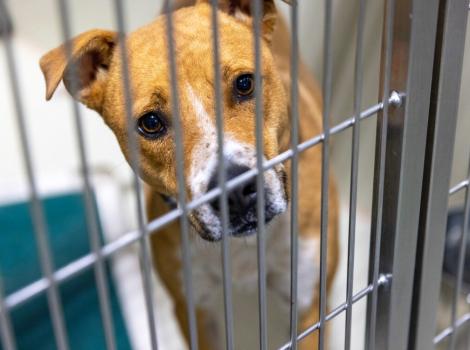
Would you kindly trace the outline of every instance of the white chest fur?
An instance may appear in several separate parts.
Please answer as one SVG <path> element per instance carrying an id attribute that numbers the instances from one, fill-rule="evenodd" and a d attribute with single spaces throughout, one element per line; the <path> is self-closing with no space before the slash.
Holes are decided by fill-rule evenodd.
<path id="1" fill-rule="evenodd" d="M 288 211 L 272 221 L 266 228 L 266 272 L 268 288 L 278 294 L 285 303 L 285 307 L 289 307 L 290 295 L 290 220 L 289 209 Z M 210 308 L 212 303 L 215 290 L 220 290 L 222 283 L 222 273 L 221 244 L 208 243 L 197 237 L 197 233 L 192 235 L 191 253 L 192 257 L 192 271 L 195 303 L 202 308 Z M 231 271 L 233 288 L 248 291 L 257 291 L 258 274 L 256 235 L 247 237 L 230 239 L 231 261 Z M 319 275 L 319 240 L 312 238 L 307 239 L 299 235 L 298 274 L 298 304 L 300 312 L 309 307 L 313 301 L 314 291 Z"/>

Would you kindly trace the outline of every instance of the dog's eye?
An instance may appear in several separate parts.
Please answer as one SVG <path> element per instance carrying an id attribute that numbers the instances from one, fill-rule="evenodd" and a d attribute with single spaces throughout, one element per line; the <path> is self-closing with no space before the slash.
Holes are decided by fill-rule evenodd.
<path id="1" fill-rule="evenodd" d="M 143 136 L 150 139 L 155 139 L 163 135 L 166 131 L 166 126 L 162 118 L 158 112 L 149 112 L 138 119 L 137 128 L 138 132 Z"/>
<path id="2" fill-rule="evenodd" d="M 234 84 L 234 91 L 236 95 L 239 99 L 248 99 L 252 97 L 253 96 L 254 88 L 254 79 L 253 74 L 242 74 L 235 79 Z"/>

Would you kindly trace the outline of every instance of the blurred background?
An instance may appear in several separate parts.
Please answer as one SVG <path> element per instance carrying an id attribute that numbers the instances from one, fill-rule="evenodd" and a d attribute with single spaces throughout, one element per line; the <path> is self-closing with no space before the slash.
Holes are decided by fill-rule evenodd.
<path id="1" fill-rule="evenodd" d="M 61 85 L 51 102 L 46 103 L 44 82 L 38 64 L 39 58 L 47 51 L 61 44 L 63 40 L 56 0 L 6 0 L 14 25 L 14 44 L 27 125 L 27 130 L 40 192 L 45 197 L 62 196 L 77 192 L 81 187 L 79 156 L 70 98 Z M 88 155 L 93 175 L 104 241 L 110 241 L 136 228 L 135 201 L 131 185 L 131 172 L 121 153 L 114 136 L 95 112 L 82 108 Z M 334 1 L 333 34 L 333 86 L 331 126 L 353 115 L 353 87 L 358 1 Z M 28 191 L 3 47 L 0 39 L 0 162 L 0 204 L 5 207 L 20 203 L 27 198 Z M 116 308 L 121 310 L 121 332 L 128 334 L 127 345 L 137 349 L 149 349 L 137 251 L 138 246 L 131 246 L 118 254 L 111 261 L 110 271 L 115 289 Z M 355 292 L 367 285 L 368 259 L 374 159 L 376 117 L 365 120 L 361 125 L 359 189 L 355 273 Z M 351 145 L 351 129 L 333 137 L 333 167 L 339 185 L 341 204 L 341 255 L 340 266 L 332 292 L 332 307 L 344 302 L 346 287 L 346 264 Z M 384 0 L 368 1 L 365 29 L 363 95 L 362 110 L 378 102 L 379 71 Z M 300 45 L 302 57 L 320 83 L 323 69 L 323 0 L 299 0 Z M 467 39 L 451 185 L 466 178 L 470 151 L 470 98 L 470 32 Z M 114 2 L 110 0 L 69 0 L 72 31 L 74 35 L 93 28 L 116 29 Z M 161 349 L 181 349 L 185 347 L 173 316 L 171 302 L 156 276 L 155 280 L 158 333 Z M 131 31 L 151 21 L 159 12 L 162 4 L 160 0 L 125 0 L 126 30 Z M 365 299 L 354 306 L 353 323 L 353 349 L 363 349 Z M 443 282 L 439 329 L 445 328 L 449 323 L 450 278 Z M 344 314 L 332 321 L 335 336 L 330 339 L 331 350 L 343 348 Z M 237 339 L 248 338 L 257 330 L 256 319 L 246 322 L 235 320 Z M 279 319 L 270 323 L 273 347 L 286 341 L 288 333 L 279 332 L 282 322 L 288 325 L 288 320 Z M 463 207 L 463 193 L 453 197 L 450 207 L 456 212 Z M 289 6 L 279 1 L 277 7 L 289 19 Z M 462 295 L 459 309 L 469 311 L 469 301 Z M 256 298 L 244 302 L 243 308 L 256 308 Z M 62 248 L 69 250 L 66 239 Z M 50 212 L 55 210 L 52 202 Z"/>

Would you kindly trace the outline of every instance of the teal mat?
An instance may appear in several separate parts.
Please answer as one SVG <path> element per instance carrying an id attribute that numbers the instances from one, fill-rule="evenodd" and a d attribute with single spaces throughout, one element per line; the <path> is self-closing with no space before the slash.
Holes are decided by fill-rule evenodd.
<path id="1" fill-rule="evenodd" d="M 40 278 L 41 273 L 36 244 L 28 203 L 23 202 L 0 207 L 0 272 L 3 281 L 4 293 L 9 294 Z M 99 308 L 98 297 L 93 268 L 84 272 L 61 284 L 60 293 L 70 348 L 74 350 L 91 349 L 106 349 L 105 340 Z M 55 269 L 59 268 L 90 252 L 90 248 L 82 193 L 73 193 L 44 199 L 43 204 L 48 224 L 49 242 L 53 255 Z M 43 293 L 13 310 L 11 316 L 18 349 L 31 350 L 56 349 L 49 311 L 45 294 Z M 118 301 L 115 288 L 110 277 L 109 265 L 107 268 L 107 276 L 117 348 L 121 350 L 131 349 L 130 343 Z"/>

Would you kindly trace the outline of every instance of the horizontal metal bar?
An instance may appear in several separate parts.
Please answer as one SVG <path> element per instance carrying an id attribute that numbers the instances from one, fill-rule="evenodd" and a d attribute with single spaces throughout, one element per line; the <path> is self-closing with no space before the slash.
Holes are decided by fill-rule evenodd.
<path id="1" fill-rule="evenodd" d="M 219 188 L 215 188 L 204 195 L 188 203 L 188 209 L 192 210 L 203 204 L 211 201 L 216 198 L 221 194 L 221 190 Z M 253 169 L 234 178 L 227 182 L 227 190 L 229 191 L 245 183 L 257 175 L 257 169 Z M 290 149 L 269 160 L 264 162 L 263 171 L 267 171 L 277 165 L 292 158 L 294 151 Z M 299 153 L 303 152 L 323 142 L 324 134 L 322 133 L 305 141 L 298 145 L 297 149 Z M 330 135 L 335 135 L 353 126 L 354 124 L 354 117 L 351 117 L 340 123 L 330 129 Z M 383 109 L 383 102 L 381 102 L 368 108 L 361 113 L 360 120 L 366 119 L 376 114 Z M 401 103 L 402 96 L 398 96 L 394 91 L 389 100 L 389 104 L 397 105 Z"/>
<path id="2" fill-rule="evenodd" d="M 467 180 L 464 180 L 452 187 L 449 191 L 449 195 L 452 195 L 468 187 L 470 182 L 469 179 L 465 179 Z"/>
<path id="3" fill-rule="evenodd" d="M 450 326 L 445 329 L 434 338 L 434 344 L 436 345 L 443 341 L 446 338 L 456 331 L 455 330 L 461 327 L 466 323 L 470 321 L 470 313 L 467 313 L 464 315 L 456 321 L 455 326 Z"/>
<path id="4" fill-rule="evenodd" d="M 9 295 L 5 299 L 5 308 L 12 309 L 22 304 L 31 298 L 41 293 L 50 286 L 46 278 L 42 278 L 30 284 Z M 97 260 L 96 254 L 92 252 L 55 271 L 52 277 L 53 281 L 60 283 L 67 280 L 86 269 L 92 266 Z M 103 246 L 101 252 L 102 257 L 106 258 L 134 243 L 141 238 L 139 230 L 134 230 L 122 235 L 117 239 Z M 177 208 L 164 215 L 148 223 L 146 232 L 147 236 L 164 227 L 183 215 L 183 211 Z M 215 188 L 197 199 L 188 202 L 187 207 L 188 211 L 191 211 L 203 204 L 211 201 L 221 195 L 222 192 L 220 188 Z M 259 173 L 257 169 L 253 169 L 227 181 L 227 192 L 248 181 Z M 265 171 L 291 158 L 294 152 L 290 149 L 264 163 L 263 170 Z M 298 152 L 303 152 L 323 141 L 323 133 L 298 145 Z M 354 116 L 340 123 L 330 129 L 330 135 L 335 135 L 345 130 L 354 125 Z M 360 120 L 367 119 L 383 109 L 383 103 L 381 102 L 364 110 L 360 116 Z M 400 97 L 392 94 L 389 100 L 390 104 L 400 104 Z"/>
<path id="5" fill-rule="evenodd" d="M 374 284 L 370 284 L 365 288 L 361 290 L 352 297 L 352 306 L 369 294 L 374 290 Z M 347 301 L 338 306 L 325 316 L 325 321 L 329 321 L 348 309 L 348 305 Z M 297 342 L 303 339 L 312 333 L 320 328 L 321 321 L 319 321 L 308 328 L 297 336 Z M 377 287 L 388 283 L 391 278 L 391 276 L 380 275 L 377 281 Z M 291 345 L 290 341 L 281 347 L 277 350 L 285 350 L 290 349 Z"/>
<path id="6" fill-rule="evenodd" d="M 49 284 L 46 278 L 42 278 L 34 282 L 11 294 L 5 298 L 5 305 L 7 309 L 12 309 L 22 304 L 31 298 L 47 289 Z M 69 279 L 93 265 L 97 260 L 96 254 L 92 252 L 55 271 L 53 275 L 53 280 L 60 283 Z M 102 257 L 106 258 L 134 243 L 141 238 L 139 230 L 134 230 L 127 233 L 114 241 L 103 246 L 101 252 Z M 149 223 L 147 227 L 147 234 L 165 226 L 175 220 L 182 215 L 181 209 L 176 209 L 163 216 L 158 218 Z"/>

